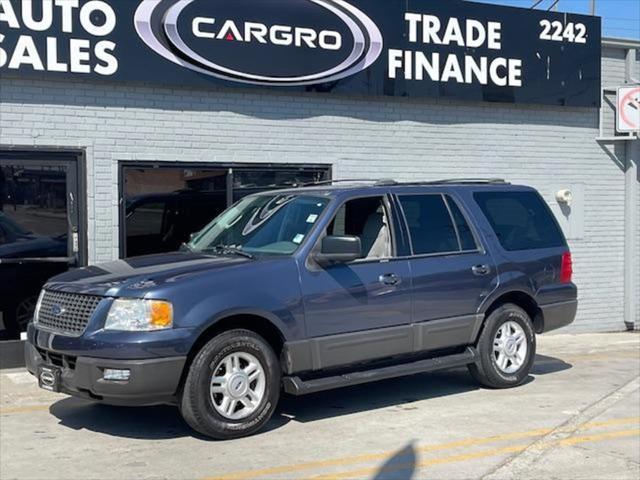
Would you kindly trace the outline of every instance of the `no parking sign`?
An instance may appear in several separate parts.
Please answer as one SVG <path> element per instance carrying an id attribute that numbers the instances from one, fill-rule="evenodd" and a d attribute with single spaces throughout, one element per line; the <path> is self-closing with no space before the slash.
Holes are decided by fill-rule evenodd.
<path id="1" fill-rule="evenodd" d="M 617 115 L 617 131 L 621 133 L 640 133 L 640 86 L 636 86 L 622 87 L 618 88 Z"/>

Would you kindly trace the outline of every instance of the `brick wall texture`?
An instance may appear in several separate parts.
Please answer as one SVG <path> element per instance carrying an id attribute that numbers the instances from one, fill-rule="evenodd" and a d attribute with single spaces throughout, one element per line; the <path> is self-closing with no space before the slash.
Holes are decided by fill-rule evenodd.
<path id="1" fill-rule="evenodd" d="M 0 79 L 0 146 L 85 148 L 87 165 L 88 237 L 90 263 L 112 260 L 118 256 L 118 161 L 149 161 L 314 163 L 332 165 L 335 178 L 368 177 L 407 180 L 458 177 L 501 177 L 536 187 L 552 203 L 558 185 L 580 185 L 585 199 L 580 207 L 583 227 L 582 237 L 570 241 L 574 256 L 575 280 L 580 288 L 579 316 L 570 331 L 606 331 L 623 329 L 624 216 L 624 145 L 598 144 L 598 109 L 510 105 L 367 97 L 351 98 L 318 94 L 284 94 L 258 90 L 191 90 L 73 81 L 27 80 L 4 77 Z M 603 49 L 603 85 L 618 85 L 624 81 L 624 56 L 621 50 Z"/>

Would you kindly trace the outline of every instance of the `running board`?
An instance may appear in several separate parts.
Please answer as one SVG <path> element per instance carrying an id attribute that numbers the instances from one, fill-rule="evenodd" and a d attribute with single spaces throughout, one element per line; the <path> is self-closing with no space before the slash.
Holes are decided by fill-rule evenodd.
<path id="1" fill-rule="evenodd" d="M 283 378 L 284 389 L 286 393 L 294 395 L 304 395 L 326 390 L 367 383 L 381 380 L 462 366 L 473 363 L 477 360 L 478 353 L 474 347 L 469 347 L 462 353 L 428 359 L 409 363 L 390 366 L 380 368 L 309 380 L 303 380 L 297 376 L 288 376 Z"/>

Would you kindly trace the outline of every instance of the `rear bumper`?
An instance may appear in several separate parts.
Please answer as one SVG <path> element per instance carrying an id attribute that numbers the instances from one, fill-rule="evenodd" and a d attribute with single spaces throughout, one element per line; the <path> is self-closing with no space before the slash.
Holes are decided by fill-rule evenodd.
<path id="1" fill-rule="evenodd" d="M 72 357 L 51 351 L 37 348 L 28 341 L 25 345 L 25 358 L 28 371 L 35 375 L 40 365 L 55 366 L 61 368 L 61 391 L 71 395 L 115 405 L 125 405 L 136 406 L 175 403 L 175 397 L 187 357 L 175 357 L 156 359 L 134 360 L 114 360 L 85 357 Z M 104 368 L 124 369 L 131 370 L 130 379 L 126 381 L 107 381 L 103 379 Z"/>
<path id="2" fill-rule="evenodd" d="M 573 300 L 540 306 L 543 316 L 543 328 L 542 333 L 548 332 L 554 330 L 564 327 L 570 324 L 575 320 L 578 304 L 577 300 Z"/>

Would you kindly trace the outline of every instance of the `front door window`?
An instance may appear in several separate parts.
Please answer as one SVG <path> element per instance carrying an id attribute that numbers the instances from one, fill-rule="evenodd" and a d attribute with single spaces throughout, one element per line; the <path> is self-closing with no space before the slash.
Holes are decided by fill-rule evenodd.
<path id="1" fill-rule="evenodd" d="M 372 260 L 391 257 L 391 240 L 389 220 L 384 204 L 383 197 L 369 197 L 350 200 L 341 206 L 327 230 L 327 235 L 342 236 L 358 236 L 361 241 L 363 259 Z"/>

